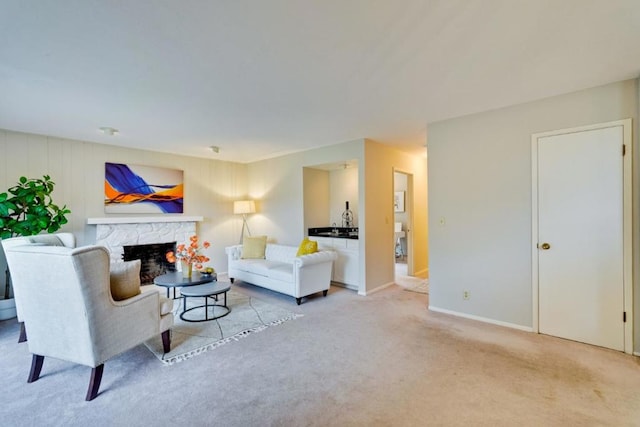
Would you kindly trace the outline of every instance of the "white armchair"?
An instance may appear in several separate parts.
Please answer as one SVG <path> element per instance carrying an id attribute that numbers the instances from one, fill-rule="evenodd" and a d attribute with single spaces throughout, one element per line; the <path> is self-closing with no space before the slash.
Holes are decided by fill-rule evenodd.
<path id="1" fill-rule="evenodd" d="M 45 356 L 52 357 L 92 367 L 91 379 L 85 400 L 91 400 L 97 397 L 105 361 L 161 333 L 165 352 L 170 350 L 170 328 L 173 323 L 173 313 L 158 292 L 145 292 L 121 301 L 115 301 L 111 294 L 109 253 L 106 248 L 99 246 L 87 246 L 74 249 L 65 247 L 16 245 L 4 248 L 21 304 L 21 314 L 28 327 L 29 334 L 28 347 L 33 356 L 28 382 L 36 381 L 39 377 Z"/>
<path id="2" fill-rule="evenodd" d="M 74 248 L 76 244 L 75 236 L 71 233 L 56 233 L 54 234 L 44 234 L 29 236 L 23 236 L 5 239 L 1 241 L 3 248 L 5 249 L 17 246 L 32 245 L 45 246 L 62 246 L 70 248 Z M 16 291 L 14 285 L 14 296 L 16 307 L 17 318 L 20 325 L 20 334 L 18 342 L 23 342 L 27 340 L 26 328 L 23 320 L 21 307 L 20 304 L 20 299 L 17 295 L 20 291 Z"/>

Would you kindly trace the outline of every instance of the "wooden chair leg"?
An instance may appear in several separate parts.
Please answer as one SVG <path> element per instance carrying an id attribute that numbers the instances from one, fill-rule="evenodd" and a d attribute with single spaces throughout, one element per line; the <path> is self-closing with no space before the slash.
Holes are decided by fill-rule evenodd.
<path id="1" fill-rule="evenodd" d="M 91 401 L 97 396 L 99 389 L 101 381 L 104 368 L 104 363 L 94 368 L 92 368 L 91 377 L 88 390 L 87 389 L 86 401 Z"/>
<path id="2" fill-rule="evenodd" d="M 40 375 L 43 364 L 44 356 L 33 354 L 32 357 L 32 362 L 29 376 L 27 382 L 31 383 L 39 379 L 39 375 Z"/>
<path id="3" fill-rule="evenodd" d="M 24 322 L 20 322 L 20 333 L 18 343 L 24 342 L 28 341 L 27 340 L 26 328 Z"/>
<path id="4" fill-rule="evenodd" d="M 164 353 L 166 353 L 170 352 L 171 348 L 171 341 L 170 330 L 166 330 L 161 334 L 163 345 L 163 349 Z"/>

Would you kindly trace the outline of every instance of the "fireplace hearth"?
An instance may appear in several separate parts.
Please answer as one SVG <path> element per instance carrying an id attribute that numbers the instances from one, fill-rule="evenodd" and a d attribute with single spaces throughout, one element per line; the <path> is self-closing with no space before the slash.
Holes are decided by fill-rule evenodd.
<path id="1" fill-rule="evenodd" d="M 176 271 L 174 263 L 169 263 L 166 259 L 166 254 L 171 251 L 175 251 L 176 246 L 176 242 L 169 242 L 167 243 L 159 243 L 135 245 L 124 245 L 122 259 L 128 261 L 137 259 L 141 259 L 141 266 L 140 277 L 142 285 L 146 285 L 153 284 L 153 281 L 156 277 L 166 273 Z"/>

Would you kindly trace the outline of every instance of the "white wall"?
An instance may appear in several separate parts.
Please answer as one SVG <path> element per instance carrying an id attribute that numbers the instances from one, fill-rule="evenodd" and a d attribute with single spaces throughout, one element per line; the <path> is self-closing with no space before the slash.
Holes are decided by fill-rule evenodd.
<path id="1" fill-rule="evenodd" d="M 630 80 L 534 102 L 449 120 L 428 125 L 429 145 L 429 188 L 430 306 L 525 327 L 532 327 L 531 213 L 531 134 L 535 133 L 633 117 L 638 119 L 638 92 L 636 80 Z M 634 179 L 634 229 L 638 231 L 637 172 Z M 634 235 L 636 284 L 635 289 L 638 296 L 638 238 Z M 470 300 L 463 300 L 464 290 L 470 291 Z M 636 339 L 639 332 L 636 314 Z M 636 154 L 638 138 L 634 137 Z M 442 217 L 446 225 L 439 225 Z"/>
<path id="2" fill-rule="evenodd" d="M 266 234 L 270 241 L 286 244 L 297 245 L 306 233 L 304 222 L 303 167 L 355 159 L 358 163 L 358 220 L 361 261 L 360 270 L 361 283 L 359 292 L 364 295 L 394 281 L 393 183 L 393 167 L 415 174 L 417 185 L 415 189 L 415 207 L 416 269 L 426 274 L 427 268 L 426 159 L 416 156 L 412 156 L 387 146 L 368 140 L 358 140 L 253 163 L 248 165 L 250 196 L 261 201 L 262 210 L 251 218 L 251 230 L 256 234 Z"/>
<path id="3" fill-rule="evenodd" d="M 62 230 L 75 233 L 79 245 L 95 243 L 96 226 L 86 225 L 87 218 L 109 216 L 104 214 L 104 162 L 117 162 L 180 169 L 184 171 L 185 195 L 184 200 L 185 215 L 204 216 L 204 221 L 197 224 L 198 234 L 213 245 L 206 253 L 212 260 L 210 264 L 219 271 L 227 271 L 227 259 L 223 247 L 237 243 L 242 224 L 239 216 L 232 214 L 232 201 L 244 197 L 247 191 L 247 178 L 246 165 L 153 152 L 9 131 L 0 130 L 0 193 L 15 184 L 20 176 L 37 177 L 48 174 L 57 185 L 52 195 L 55 204 L 66 205 L 71 211 L 69 222 Z M 0 267 L 3 272 L 6 264 L 3 254 L 0 258 Z"/>
<path id="4" fill-rule="evenodd" d="M 335 223 L 338 227 L 342 227 L 342 215 L 345 210 L 345 202 L 349 200 L 349 209 L 353 212 L 354 227 L 358 227 L 358 193 L 359 189 L 358 180 L 358 168 L 354 167 L 329 171 L 330 204 L 329 222 L 324 226 L 329 226 Z"/>
<path id="5" fill-rule="evenodd" d="M 304 222 L 304 201 L 303 168 L 315 165 L 362 158 L 363 146 L 363 140 L 358 140 L 340 144 L 287 155 L 281 157 L 255 162 L 248 165 L 249 196 L 260 201 L 261 210 L 250 218 L 252 234 L 266 234 L 270 241 L 297 246 L 307 231 Z"/>
<path id="6" fill-rule="evenodd" d="M 252 235 L 266 234 L 270 241 L 297 246 L 305 234 L 303 167 L 349 160 L 357 160 L 357 204 L 351 208 L 357 213 L 360 232 L 360 253 L 365 254 L 360 268 L 361 286 L 360 293 L 366 294 L 393 281 L 393 171 L 396 167 L 416 175 L 416 195 L 414 228 L 416 243 L 416 268 L 425 272 L 427 267 L 426 194 L 426 160 L 368 140 L 358 140 L 252 163 L 247 165 L 181 156 L 15 132 L 0 130 L 0 189 L 4 190 L 14 184 L 22 174 L 33 178 L 48 173 L 57 185 L 53 194 L 55 203 L 68 205 L 72 212 L 63 231 L 74 232 L 80 245 L 95 243 L 95 227 L 85 224 L 88 217 L 103 217 L 104 162 L 117 162 L 183 169 L 185 181 L 185 215 L 201 215 L 206 219 L 198 225 L 198 234 L 213 244 L 207 253 L 212 259 L 211 264 L 219 271 L 226 271 L 226 255 L 223 247 L 237 243 L 242 226 L 241 217 L 232 213 L 232 201 L 240 199 L 251 198 L 257 201 L 257 213 L 248 217 Z M 364 207 L 372 214 L 368 225 Z M 365 156 L 371 164 L 365 166 Z"/>
<path id="7" fill-rule="evenodd" d="M 325 227 L 330 224 L 329 213 L 330 195 L 329 172 L 324 170 L 307 167 L 306 166 L 303 170 L 303 194 L 304 200 L 303 204 L 304 218 L 304 232 L 306 236 L 307 228 Z"/>

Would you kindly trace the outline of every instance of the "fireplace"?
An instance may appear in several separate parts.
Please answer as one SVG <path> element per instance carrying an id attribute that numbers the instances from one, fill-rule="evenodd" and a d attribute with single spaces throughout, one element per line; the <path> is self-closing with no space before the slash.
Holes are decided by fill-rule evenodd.
<path id="1" fill-rule="evenodd" d="M 152 284 L 154 278 L 169 271 L 175 271 L 175 265 L 167 262 L 165 256 L 167 251 L 175 250 L 176 242 L 185 243 L 189 241 L 189 237 L 196 234 L 196 223 L 203 220 L 202 216 L 163 215 L 159 216 L 133 217 L 88 218 L 87 223 L 96 226 L 96 244 L 104 246 L 109 250 L 111 262 L 121 262 L 122 260 L 141 259 L 142 263 L 141 274 L 141 284 Z M 149 247 L 158 246 L 156 255 L 134 253 L 125 255 L 124 247 Z"/>
<path id="2" fill-rule="evenodd" d="M 127 261 L 141 259 L 141 266 L 140 277 L 142 285 L 153 284 L 154 278 L 168 272 L 176 271 L 174 263 L 169 263 L 166 259 L 167 252 L 175 251 L 176 242 L 171 242 L 167 243 L 160 243 L 136 245 L 127 245 L 123 246 L 123 251 L 122 260 Z"/>

